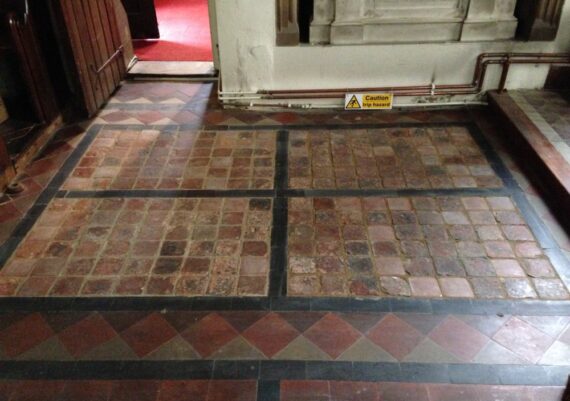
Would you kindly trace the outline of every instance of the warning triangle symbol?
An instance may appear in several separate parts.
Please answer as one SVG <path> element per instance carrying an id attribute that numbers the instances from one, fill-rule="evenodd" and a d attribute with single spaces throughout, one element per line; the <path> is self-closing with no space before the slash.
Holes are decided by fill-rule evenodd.
<path id="1" fill-rule="evenodd" d="M 355 94 L 353 96 L 349 102 L 346 107 L 346 109 L 361 109 L 361 106 Z"/>

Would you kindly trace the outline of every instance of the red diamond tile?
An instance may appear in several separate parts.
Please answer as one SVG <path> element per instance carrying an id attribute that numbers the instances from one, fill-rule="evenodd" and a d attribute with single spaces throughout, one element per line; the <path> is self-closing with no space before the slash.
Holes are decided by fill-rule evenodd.
<path id="1" fill-rule="evenodd" d="M 323 312 L 282 312 L 278 314 L 301 333 L 302 333 L 308 329 L 321 319 L 327 314 Z"/>
<path id="2" fill-rule="evenodd" d="M 31 349 L 37 345 L 48 339 L 54 334 L 51 328 L 39 313 L 35 313 L 20 320 L 0 333 L 0 344 L 8 357 L 15 357 Z"/>
<path id="3" fill-rule="evenodd" d="M 236 329 L 236 331 L 240 333 L 244 331 L 250 327 L 255 323 L 265 316 L 266 316 L 267 312 L 257 311 L 238 311 L 234 312 L 221 312 L 220 315 L 221 316 Z"/>
<path id="4" fill-rule="evenodd" d="M 517 318 L 511 318 L 493 337 L 494 340 L 521 357 L 533 363 L 537 362 L 551 345 L 554 340 L 553 338 L 525 322 Z"/>
<path id="5" fill-rule="evenodd" d="M 381 320 L 387 315 L 383 313 L 344 313 L 338 315 L 340 317 L 359 331 L 364 334 L 371 328 L 375 326 Z"/>
<path id="6" fill-rule="evenodd" d="M 59 333 L 71 326 L 81 321 L 91 314 L 88 312 L 50 312 L 43 315 L 43 316 L 46 321 L 50 326 L 55 333 Z"/>
<path id="7" fill-rule="evenodd" d="M 3 223 L 9 220 L 10 220 L 21 217 L 21 213 L 19 211 L 16 207 L 14 202 L 9 202 L 4 204 L 0 205 L 0 223 Z"/>
<path id="8" fill-rule="evenodd" d="M 184 331 L 189 327 L 195 324 L 201 320 L 209 314 L 209 312 L 193 311 L 175 311 L 171 312 L 166 312 L 164 315 L 165 319 L 180 333 Z"/>
<path id="9" fill-rule="evenodd" d="M 190 327 L 181 334 L 184 339 L 189 342 L 202 357 L 206 358 L 238 336 L 236 330 L 224 319 L 218 313 L 212 313 Z"/>
<path id="10" fill-rule="evenodd" d="M 181 124 L 189 124 L 198 120 L 200 118 L 193 113 L 189 111 L 183 111 L 181 112 L 177 113 L 173 116 L 170 118 L 174 121 Z"/>
<path id="11" fill-rule="evenodd" d="M 111 312 L 100 312 L 100 315 L 114 328 L 116 332 L 120 333 L 133 325 L 149 316 L 150 312 L 140 312 L 130 311 L 126 312 L 122 311 L 113 311 Z"/>
<path id="12" fill-rule="evenodd" d="M 270 118 L 283 124 L 291 124 L 298 121 L 300 116 L 298 114 L 294 113 L 287 112 L 284 112 L 280 113 L 273 113 L 269 115 L 269 119 Z"/>
<path id="13" fill-rule="evenodd" d="M 299 335 L 299 331 L 277 314 L 270 313 L 252 326 L 243 333 L 243 337 L 263 352 L 266 356 L 271 357 L 280 351 Z"/>
<path id="14" fill-rule="evenodd" d="M 159 313 L 154 313 L 143 320 L 135 324 L 120 334 L 121 336 L 135 352 L 140 357 L 144 356 L 157 349 L 157 348 L 177 335 L 176 331 Z"/>
<path id="15" fill-rule="evenodd" d="M 104 120 L 109 123 L 115 123 L 123 121 L 130 118 L 131 116 L 130 114 L 122 111 L 116 111 L 100 117 Z"/>
<path id="16" fill-rule="evenodd" d="M 70 353 L 72 355 L 77 358 L 83 355 L 92 349 L 114 338 L 118 335 L 109 324 L 98 314 L 94 314 L 65 329 L 59 334 L 59 338 L 62 343 Z"/>
<path id="17" fill-rule="evenodd" d="M 466 362 L 471 361 L 490 339 L 465 323 L 453 317 L 449 317 L 430 333 L 430 338 L 439 345 L 450 352 L 461 360 Z"/>
<path id="18" fill-rule="evenodd" d="M 151 124 L 164 118 L 164 114 L 162 112 L 158 111 L 145 111 L 147 112 L 138 113 L 136 117 L 137 119 L 138 120 L 145 124 Z"/>
<path id="19" fill-rule="evenodd" d="M 332 314 L 328 314 L 303 334 L 303 335 L 315 344 L 330 356 L 335 359 L 339 356 L 355 342 L 361 337 L 360 333 L 350 325 L 340 318 Z"/>
<path id="20" fill-rule="evenodd" d="M 410 325 L 395 316 L 390 314 L 375 326 L 367 333 L 367 337 L 374 343 L 382 348 L 399 360 L 401 360 L 413 350 L 420 342 L 425 337 Z"/>

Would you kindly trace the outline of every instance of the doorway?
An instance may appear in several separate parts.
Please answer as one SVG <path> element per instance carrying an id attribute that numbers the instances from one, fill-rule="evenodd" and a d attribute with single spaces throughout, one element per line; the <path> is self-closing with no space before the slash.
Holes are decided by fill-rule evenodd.
<path id="1" fill-rule="evenodd" d="M 210 75 L 214 73 L 210 16 L 208 0 L 122 0 L 129 17 L 129 23 L 133 38 L 134 51 L 138 61 L 130 70 L 130 74 L 141 75 Z"/>

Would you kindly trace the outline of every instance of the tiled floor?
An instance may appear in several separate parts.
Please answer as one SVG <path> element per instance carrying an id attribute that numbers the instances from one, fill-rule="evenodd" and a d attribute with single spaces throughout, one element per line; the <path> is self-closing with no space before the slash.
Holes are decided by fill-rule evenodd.
<path id="1" fill-rule="evenodd" d="M 1 359 L 25 361 L 103 361 L 119 359 L 125 361 L 196 361 L 201 360 L 232 361 L 323 361 L 375 363 L 417 363 L 464 364 L 474 366 L 482 364 L 507 365 L 565 366 L 570 359 L 570 316 L 537 317 L 533 316 L 434 315 L 403 312 L 393 313 L 347 313 L 318 311 L 312 312 L 222 311 L 218 312 L 176 311 L 156 312 L 148 311 L 126 312 L 102 311 L 98 312 L 55 312 L 20 313 L 4 316 L 0 333 Z"/>
<path id="2" fill-rule="evenodd" d="M 2 276 L 13 279 L 13 291 L 3 295 L 35 296 L 118 295 L 266 295 L 270 244 L 272 199 L 219 198 L 215 199 L 132 199 L 76 200 L 57 199 L 52 202 L 1 272 Z"/>
<path id="3" fill-rule="evenodd" d="M 369 197 L 365 198 L 302 198 L 289 200 L 289 295 L 397 296 L 481 298 L 540 298 L 567 299 L 568 294 L 520 213 L 509 197 L 448 197 L 396 198 Z"/>
<path id="4" fill-rule="evenodd" d="M 275 144 L 276 134 L 269 132 L 199 132 L 193 130 L 140 130 L 106 130 L 100 133 L 64 185 L 65 189 L 80 190 L 99 189 L 268 189 L 273 187 Z"/>
<path id="5" fill-rule="evenodd" d="M 295 132 L 290 135 L 289 151 L 290 155 L 289 175 L 291 188 L 337 189 L 358 188 L 480 188 L 501 187 L 501 183 L 466 128 L 452 127 L 374 129 L 365 130 L 309 131 Z"/>
<path id="6" fill-rule="evenodd" d="M 570 370 L 570 302 L 568 296 L 570 240 L 529 180 L 512 160 L 508 146 L 498 140 L 493 119 L 478 110 L 373 113 L 325 111 L 265 111 L 221 110 L 211 84 L 159 83 L 126 83 L 94 121 L 62 131 L 50 147 L 27 169 L 23 193 L 0 200 L 0 294 L 0 400 L 113 400 L 294 401 L 497 400 L 560 401 Z"/>
<path id="7" fill-rule="evenodd" d="M 126 400 L 167 401 L 265 401 L 256 394 L 256 381 L 219 380 L 215 381 L 199 380 L 155 380 L 103 381 L 99 380 L 67 381 L 14 381 L 0 384 L 7 400 L 30 400 L 41 399 L 47 401 L 70 401 L 78 399 L 104 401 Z M 522 386 L 470 386 L 436 384 L 351 382 L 317 381 L 286 381 L 281 384 L 281 401 L 390 401 L 401 400 L 402 395 L 418 401 L 449 401 L 453 400 L 478 401 L 514 400 L 535 401 L 560 401 L 564 388 L 554 387 L 529 388 Z"/>
<path id="8" fill-rule="evenodd" d="M 566 94 L 550 91 L 520 91 L 520 94 L 538 113 L 557 133 L 566 144 L 570 147 L 570 101 L 567 92 Z M 519 99 L 515 96 L 517 100 Z"/>

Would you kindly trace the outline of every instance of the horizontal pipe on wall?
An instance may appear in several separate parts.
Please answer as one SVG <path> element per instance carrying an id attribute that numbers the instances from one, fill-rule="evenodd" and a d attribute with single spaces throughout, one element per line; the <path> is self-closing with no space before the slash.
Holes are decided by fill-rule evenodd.
<path id="1" fill-rule="evenodd" d="M 257 92 L 265 99 L 313 99 L 317 98 L 324 99 L 342 98 L 348 92 L 390 92 L 397 96 L 429 96 L 452 95 L 471 95 L 481 93 L 489 65 L 503 65 L 503 72 L 498 90 L 503 90 L 510 66 L 514 64 L 535 64 L 566 65 L 570 64 L 570 53 L 484 53 L 478 56 L 473 79 L 471 84 L 445 85 L 427 85 L 392 87 L 349 88 L 331 89 L 264 90 Z"/>

